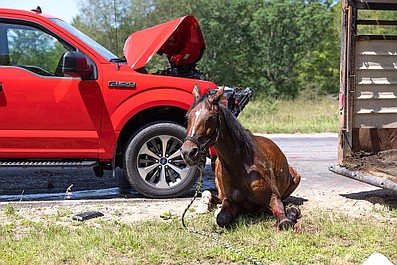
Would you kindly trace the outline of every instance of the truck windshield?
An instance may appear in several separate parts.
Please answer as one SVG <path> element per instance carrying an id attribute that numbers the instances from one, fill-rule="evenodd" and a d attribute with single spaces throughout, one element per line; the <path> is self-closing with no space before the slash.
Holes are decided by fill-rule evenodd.
<path id="1" fill-rule="evenodd" d="M 104 47 L 77 29 L 66 22 L 56 18 L 52 18 L 51 20 L 57 24 L 88 45 L 107 60 L 109 61 L 113 59 L 118 57 Z"/>

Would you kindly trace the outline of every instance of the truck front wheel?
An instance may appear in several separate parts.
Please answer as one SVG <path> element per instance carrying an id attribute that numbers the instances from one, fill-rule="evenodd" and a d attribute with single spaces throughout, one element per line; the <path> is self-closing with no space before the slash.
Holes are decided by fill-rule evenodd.
<path id="1" fill-rule="evenodd" d="M 142 195 L 153 198 L 167 198 L 181 196 L 191 188 L 197 180 L 198 176 L 198 172 L 197 168 L 189 168 L 182 159 L 180 149 L 186 136 L 186 129 L 178 124 L 164 121 L 149 124 L 140 129 L 130 140 L 125 150 L 124 157 L 124 166 L 125 174 L 132 187 Z"/>

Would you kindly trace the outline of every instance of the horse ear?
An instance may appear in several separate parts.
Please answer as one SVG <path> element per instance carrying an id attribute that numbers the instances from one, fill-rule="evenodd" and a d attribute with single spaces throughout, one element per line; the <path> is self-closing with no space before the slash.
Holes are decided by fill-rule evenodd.
<path id="1" fill-rule="evenodd" d="M 200 96 L 200 89 L 197 83 L 196 85 L 195 83 L 194 88 L 192 92 L 192 96 L 193 95 L 195 100 L 197 100 Z"/>
<path id="2" fill-rule="evenodd" d="M 225 86 L 223 85 L 214 95 L 209 98 L 210 103 L 218 103 L 221 97 L 224 93 L 224 90 Z"/>

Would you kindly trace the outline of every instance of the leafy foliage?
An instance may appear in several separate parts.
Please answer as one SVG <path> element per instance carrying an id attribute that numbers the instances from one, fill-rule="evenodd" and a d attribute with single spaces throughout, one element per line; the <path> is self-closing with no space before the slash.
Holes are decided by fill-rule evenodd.
<path id="1" fill-rule="evenodd" d="M 388 21 L 393 20 L 397 20 L 397 12 L 390 10 L 389 11 L 385 10 L 359 10 L 358 15 L 358 19 L 363 20 L 377 20 L 375 21 L 384 20 Z M 366 35 L 397 35 L 397 26 L 396 26 L 386 25 L 388 26 L 382 25 L 383 26 L 378 25 L 377 27 L 365 25 L 359 25 L 357 30 L 359 34 Z"/>
<path id="2" fill-rule="evenodd" d="M 341 4 L 339 3 L 330 8 L 329 10 L 331 17 L 328 17 L 328 22 L 324 25 L 322 33 L 315 48 L 308 50 L 306 55 L 299 63 L 298 81 L 301 94 L 304 94 L 305 98 L 311 99 L 312 95 L 333 94 L 337 92 L 337 88 L 339 81 L 339 64 L 340 56 L 339 39 L 341 26 L 340 21 L 340 16 Z"/>
<path id="3" fill-rule="evenodd" d="M 313 90 L 319 93 L 337 93 L 339 78 L 339 7 L 332 5 L 332 0 L 234 0 L 230 1 L 216 0 L 177 1 L 167 0 L 128 1 L 120 0 L 87 0 L 81 3 L 80 13 L 74 20 L 74 26 L 87 33 L 100 43 L 118 55 L 122 54 L 123 43 L 130 33 L 185 15 L 192 14 L 197 17 L 205 35 L 207 50 L 199 66 L 200 70 L 206 73 L 204 77 L 217 83 L 243 87 L 250 86 L 268 96 L 275 97 L 293 98 L 308 90 Z"/>
<path id="4" fill-rule="evenodd" d="M 265 77 L 262 87 L 267 87 L 273 96 L 282 96 L 293 97 L 297 95 L 298 91 L 297 77 L 299 73 L 300 66 L 299 64 L 304 58 L 309 65 L 314 61 L 309 55 L 319 49 L 318 44 L 322 38 L 322 34 L 330 21 L 329 12 L 319 1 L 313 1 L 309 2 L 303 1 L 276 0 L 268 2 L 254 14 L 254 22 L 252 23 L 253 43 L 253 49 L 259 52 L 254 59 L 254 66 L 258 67 L 255 72 L 258 74 L 258 78 Z"/>

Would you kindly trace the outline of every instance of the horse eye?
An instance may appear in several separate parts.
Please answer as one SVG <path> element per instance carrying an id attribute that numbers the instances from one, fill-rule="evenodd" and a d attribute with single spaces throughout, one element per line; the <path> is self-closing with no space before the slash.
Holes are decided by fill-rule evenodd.
<path id="1" fill-rule="evenodd" d="M 211 122 L 215 120 L 215 117 L 212 116 L 208 118 L 207 121 L 207 122 Z"/>
<path id="2" fill-rule="evenodd" d="M 207 140 L 205 136 L 199 136 L 197 139 L 200 144 L 204 144 L 206 141 Z"/>

